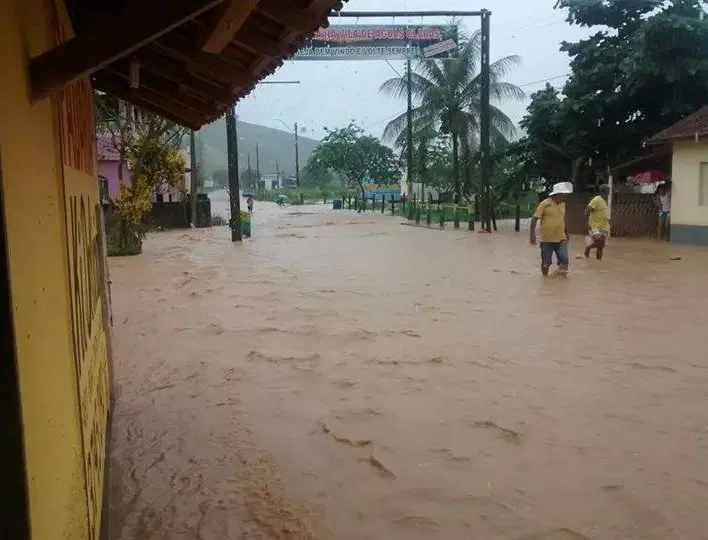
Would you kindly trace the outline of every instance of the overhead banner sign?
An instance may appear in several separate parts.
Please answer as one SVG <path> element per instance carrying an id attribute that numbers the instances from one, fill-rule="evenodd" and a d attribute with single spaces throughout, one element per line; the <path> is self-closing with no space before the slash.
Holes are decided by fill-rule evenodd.
<path id="1" fill-rule="evenodd" d="M 458 54 L 458 29 L 456 25 L 333 25 L 325 29 L 321 29 L 310 39 L 305 42 L 302 47 L 294 56 L 294 60 L 333 60 L 430 59 L 456 58 Z"/>

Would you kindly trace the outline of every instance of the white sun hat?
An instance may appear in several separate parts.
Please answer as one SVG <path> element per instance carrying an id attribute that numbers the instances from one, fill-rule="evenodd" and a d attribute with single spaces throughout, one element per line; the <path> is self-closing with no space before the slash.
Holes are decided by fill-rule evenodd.
<path id="1" fill-rule="evenodd" d="M 561 182 L 554 184 L 550 196 L 561 194 L 568 194 L 573 193 L 573 184 L 570 182 Z"/>

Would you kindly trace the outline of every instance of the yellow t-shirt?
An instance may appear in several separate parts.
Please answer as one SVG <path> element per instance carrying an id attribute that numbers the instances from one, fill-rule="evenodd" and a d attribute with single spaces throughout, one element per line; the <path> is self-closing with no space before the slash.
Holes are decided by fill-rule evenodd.
<path id="1" fill-rule="evenodd" d="M 599 195 L 590 200 L 588 205 L 589 211 L 588 226 L 591 231 L 609 232 L 609 221 L 607 213 L 608 209 L 608 205 L 604 198 Z"/>
<path id="2" fill-rule="evenodd" d="M 555 243 L 563 241 L 567 239 L 566 233 L 565 214 L 565 202 L 556 203 L 550 197 L 540 202 L 533 216 L 541 222 L 541 242 Z"/>

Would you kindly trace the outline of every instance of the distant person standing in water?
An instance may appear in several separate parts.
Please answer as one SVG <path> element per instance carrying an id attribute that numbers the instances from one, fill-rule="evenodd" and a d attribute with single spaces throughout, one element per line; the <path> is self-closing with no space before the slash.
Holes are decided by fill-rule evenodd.
<path id="1" fill-rule="evenodd" d="M 531 220 L 530 227 L 530 236 L 529 240 L 532 245 L 536 245 L 536 222 L 541 221 L 541 241 L 540 245 L 541 255 L 541 271 L 543 276 L 547 276 L 552 262 L 552 257 L 555 252 L 559 273 L 567 274 L 569 262 L 568 249 L 568 240 L 566 219 L 565 204 L 568 195 L 574 190 L 571 182 L 561 182 L 555 184 L 549 196 L 539 204 Z"/>
<path id="2" fill-rule="evenodd" d="M 671 206 L 671 186 L 670 182 L 665 182 L 657 187 L 656 192 L 659 209 L 657 239 L 661 240 L 664 235 L 669 239 Z"/>
<path id="3" fill-rule="evenodd" d="M 606 240 L 610 232 L 610 222 L 608 214 L 609 207 L 607 202 L 609 195 L 609 186 L 604 184 L 599 187 L 599 194 L 591 199 L 585 210 L 585 214 L 588 220 L 588 236 L 586 239 L 585 257 L 589 258 L 592 249 L 596 249 L 596 259 L 601 260 L 603 256 Z"/>
<path id="4" fill-rule="evenodd" d="M 252 196 L 249 196 L 247 199 L 247 204 L 248 212 L 251 213 L 253 212 L 254 200 Z"/>

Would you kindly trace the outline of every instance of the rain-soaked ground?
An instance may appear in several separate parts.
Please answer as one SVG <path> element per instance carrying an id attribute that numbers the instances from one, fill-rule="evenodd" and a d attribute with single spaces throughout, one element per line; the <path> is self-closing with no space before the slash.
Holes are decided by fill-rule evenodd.
<path id="1" fill-rule="evenodd" d="M 110 260 L 114 305 L 117 401 L 112 446 L 111 526 L 113 539 L 258 539 L 262 538 L 544 540 L 611 539 L 708 539 L 708 250 L 644 241 L 612 239 L 604 261 L 572 260 L 570 277 L 543 280 L 538 273 L 538 251 L 526 243 L 526 233 L 500 232 L 492 235 L 401 226 L 398 218 L 330 211 L 323 207 L 281 208 L 257 203 L 252 240 L 232 246 L 227 227 L 149 235 L 142 256 Z M 572 253 L 581 250 L 581 239 L 573 239 Z"/>

